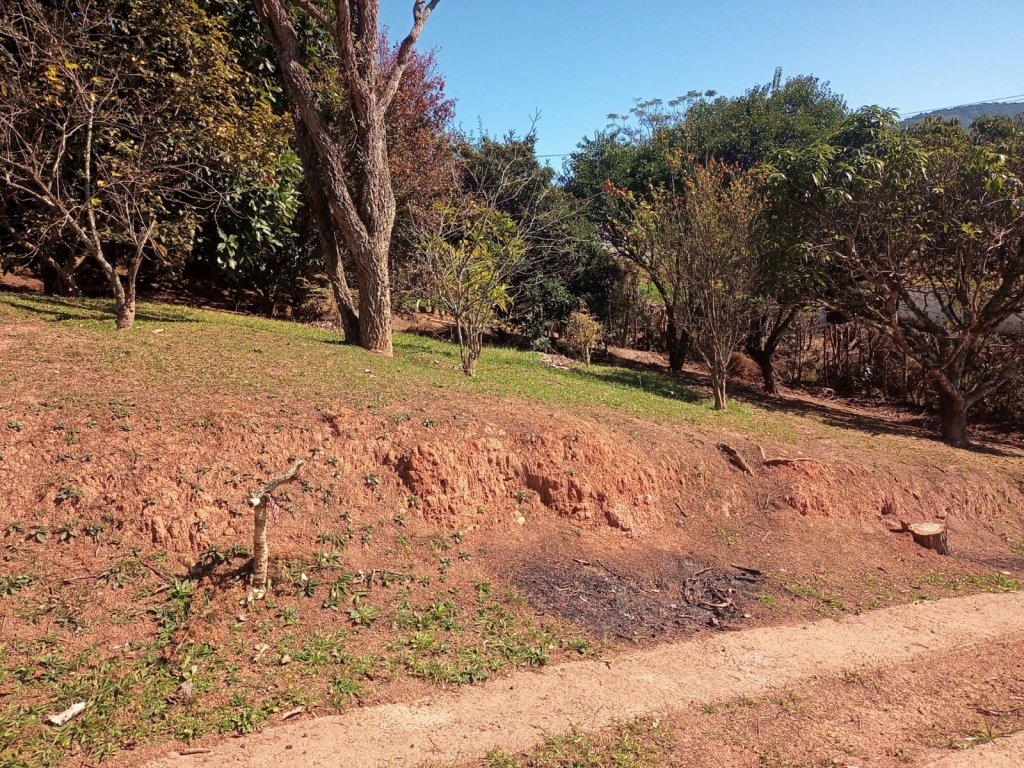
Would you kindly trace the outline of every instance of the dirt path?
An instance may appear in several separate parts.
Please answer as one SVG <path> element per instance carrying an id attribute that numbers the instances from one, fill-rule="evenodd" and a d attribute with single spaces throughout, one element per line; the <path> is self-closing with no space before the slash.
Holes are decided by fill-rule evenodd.
<path id="1" fill-rule="evenodd" d="M 925 768 L 1019 768 L 1024 765 L 1024 734 L 1019 734 L 1014 736 L 1001 739 L 958 754 L 942 757 L 926 764 Z"/>
<path id="2" fill-rule="evenodd" d="M 991 642 L 1024 637 L 1024 594 L 974 596 L 880 610 L 839 622 L 824 621 L 808 625 L 706 635 L 698 640 L 666 645 L 605 660 L 581 662 L 550 668 L 541 673 L 521 673 L 457 693 L 446 693 L 419 702 L 358 709 L 340 715 L 281 726 L 242 740 L 224 742 L 208 754 L 187 756 L 171 755 L 149 763 L 149 768 L 313 768 L 317 766 L 413 766 L 426 761 L 449 761 L 479 757 L 497 746 L 513 752 L 533 747 L 545 733 L 564 731 L 574 726 L 596 730 L 609 722 L 757 693 L 809 677 L 892 665 Z M 969 768 L 983 763 L 939 761 L 934 768 Z M 1022 762 L 1010 756 L 1008 765 Z"/>

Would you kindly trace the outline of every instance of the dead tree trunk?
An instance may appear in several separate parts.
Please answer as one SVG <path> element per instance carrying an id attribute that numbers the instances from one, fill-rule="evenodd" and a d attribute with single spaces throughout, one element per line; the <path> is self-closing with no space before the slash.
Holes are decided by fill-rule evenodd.
<path id="1" fill-rule="evenodd" d="M 269 504 L 273 503 L 272 493 L 280 486 L 296 479 L 299 469 L 305 464 L 305 459 L 300 459 L 286 472 L 272 479 L 253 494 L 249 501 L 254 511 L 253 566 L 253 576 L 252 581 L 254 589 L 266 589 L 268 577 L 269 551 L 266 532 L 267 520 L 267 511 Z"/>

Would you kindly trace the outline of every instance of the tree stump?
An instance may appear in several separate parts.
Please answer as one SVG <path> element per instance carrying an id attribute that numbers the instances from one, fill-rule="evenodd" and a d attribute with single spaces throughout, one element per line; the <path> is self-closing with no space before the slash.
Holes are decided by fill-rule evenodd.
<path id="1" fill-rule="evenodd" d="M 941 555 L 949 555 L 946 524 L 938 522 L 912 524 L 906 527 L 911 532 L 914 542 L 923 547 L 934 551 Z"/>

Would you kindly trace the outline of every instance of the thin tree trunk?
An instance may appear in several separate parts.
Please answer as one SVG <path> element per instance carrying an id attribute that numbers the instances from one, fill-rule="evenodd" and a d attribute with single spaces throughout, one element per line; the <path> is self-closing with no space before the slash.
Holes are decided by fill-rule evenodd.
<path id="1" fill-rule="evenodd" d="M 761 317 L 758 328 L 749 336 L 745 345 L 745 350 L 750 357 L 758 363 L 762 373 L 764 388 L 767 393 L 774 395 L 778 393 L 777 379 L 774 363 L 774 356 L 786 332 L 790 327 L 799 313 L 799 307 L 790 307 L 784 316 L 779 312 L 776 316 L 777 321 L 773 326 L 769 326 L 770 320 L 769 316 L 765 315 Z M 769 327 L 771 327 L 771 332 L 767 333 Z"/>
<path id="2" fill-rule="evenodd" d="M 253 574 L 252 582 L 255 589 L 265 589 L 267 585 L 269 558 L 266 530 L 267 524 L 267 511 L 268 501 L 267 497 L 262 497 L 254 508 Z"/>
<path id="3" fill-rule="evenodd" d="M 40 254 L 40 260 L 43 265 L 44 290 L 46 294 L 65 297 L 78 296 L 80 292 L 74 275 L 75 271 L 85 257 L 75 260 L 72 267 L 66 268 L 61 265 L 54 259 L 47 255 Z"/>
<path id="4" fill-rule="evenodd" d="M 712 379 L 714 398 L 714 410 L 723 410 L 727 409 L 726 378 L 723 372 L 712 373 Z"/>
<path id="5" fill-rule="evenodd" d="M 295 127 L 296 145 L 302 164 L 314 222 L 317 229 L 322 255 L 338 313 L 340 326 L 347 344 L 358 344 L 360 340 L 359 319 L 345 275 L 341 234 L 330 207 L 328 196 L 322 185 L 321 176 L 317 171 L 319 161 L 316 152 L 304 123 L 296 117 L 294 121 Z"/>

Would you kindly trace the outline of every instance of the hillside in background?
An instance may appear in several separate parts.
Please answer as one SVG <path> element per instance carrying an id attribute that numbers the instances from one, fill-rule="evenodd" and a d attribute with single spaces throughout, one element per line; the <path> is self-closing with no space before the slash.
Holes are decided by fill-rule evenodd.
<path id="1" fill-rule="evenodd" d="M 984 115 L 1007 115 L 1013 117 L 1024 114 L 1024 102 L 1001 103 L 997 102 L 989 102 L 957 106 L 916 115 L 901 121 L 901 125 L 908 126 L 920 122 L 929 117 L 939 117 L 947 119 L 957 118 L 963 126 L 968 126 L 976 119 Z"/>

